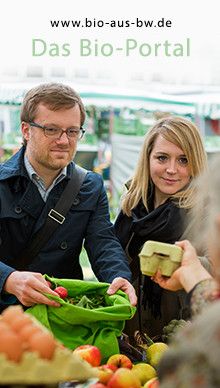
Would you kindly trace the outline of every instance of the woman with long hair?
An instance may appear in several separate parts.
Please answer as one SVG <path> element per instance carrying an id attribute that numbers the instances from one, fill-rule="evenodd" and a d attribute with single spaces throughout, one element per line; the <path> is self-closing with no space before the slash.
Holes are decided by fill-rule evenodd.
<path id="1" fill-rule="evenodd" d="M 122 198 L 121 209 L 115 223 L 116 233 L 127 255 L 133 275 L 133 281 L 139 295 L 139 322 L 141 313 L 143 329 L 150 336 L 160 335 L 163 327 L 171 320 L 185 317 L 186 308 L 185 299 L 183 293 L 174 293 L 164 290 L 148 277 L 141 278 L 138 255 L 144 242 L 152 240 L 168 243 L 174 243 L 181 238 L 186 228 L 185 221 L 187 213 L 195 205 L 197 196 L 194 181 L 207 167 L 207 161 L 206 154 L 198 128 L 190 121 L 182 117 L 169 116 L 161 119 L 149 130 L 145 137 L 139 159 L 133 178 L 126 183 L 127 191 Z M 127 332 L 131 336 L 138 327 L 137 316 L 133 321 L 127 322 Z"/>

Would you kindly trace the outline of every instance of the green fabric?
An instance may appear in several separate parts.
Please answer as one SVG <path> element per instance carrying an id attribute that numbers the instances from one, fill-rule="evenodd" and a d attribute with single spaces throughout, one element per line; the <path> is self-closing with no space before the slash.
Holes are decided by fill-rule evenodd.
<path id="1" fill-rule="evenodd" d="M 47 274 L 45 278 L 58 286 L 64 286 L 68 291 L 68 296 L 73 297 L 79 295 L 105 295 L 105 303 L 108 307 L 103 307 L 92 309 L 83 308 L 68 303 L 58 296 L 56 297 L 46 294 L 50 298 L 59 301 L 62 307 L 53 307 L 45 305 L 35 305 L 26 311 L 34 316 L 45 326 L 53 332 L 54 336 L 62 342 L 67 348 L 74 349 L 79 345 L 90 344 L 97 346 L 100 350 L 102 354 L 102 361 L 105 362 L 109 356 L 119 352 L 117 337 L 119 337 L 124 327 L 124 321 L 132 318 L 136 309 L 130 303 L 127 296 L 124 292 L 119 291 L 115 294 L 110 296 L 105 294 L 110 284 L 106 283 L 83 281 L 79 280 L 50 278 Z"/>

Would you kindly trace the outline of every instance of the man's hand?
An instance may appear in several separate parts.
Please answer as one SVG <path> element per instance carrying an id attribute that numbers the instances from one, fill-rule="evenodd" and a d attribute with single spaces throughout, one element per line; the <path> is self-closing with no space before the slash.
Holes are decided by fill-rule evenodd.
<path id="1" fill-rule="evenodd" d="M 157 283 L 163 288 L 168 290 L 175 291 L 184 288 L 186 292 L 189 292 L 195 285 L 201 281 L 206 279 L 211 278 L 211 276 L 202 265 L 200 261 L 197 256 L 196 252 L 194 248 L 188 240 L 185 240 L 175 243 L 184 250 L 181 266 L 172 274 L 170 278 L 162 276 L 159 270 L 151 279 Z"/>
<path id="2" fill-rule="evenodd" d="M 25 306 L 31 306 L 37 304 L 45 304 L 51 306 L 59 307 L 61 305 L 55 301 L 49 299 L 42 293 L 48 293 L 57 296 L 57 294 L 49 288 L 46 281 L 43 276 L 39 273 L 30 272 L 22 271 L 13 271 L 8 277 L 5 283 L 4 290 L 5 291 L 16 296 L 19 301 Z"/>
<path id="3" fill-rule="evenodd" d="M 107 291 L 108 295 L 112 295 L 118 291 L 119 289 L 123 291 L 128 295 L 131 305 L 134 306 L 137 304 L 137 298 L 136 293 L 134 288 L 129 281 L 123 278 L 119 277 L 113 280 Z"/>

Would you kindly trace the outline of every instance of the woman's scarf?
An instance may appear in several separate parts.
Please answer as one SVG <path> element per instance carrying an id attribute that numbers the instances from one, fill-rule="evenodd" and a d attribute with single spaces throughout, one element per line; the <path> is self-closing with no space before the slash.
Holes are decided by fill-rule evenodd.
<path id="1" fill-rule="evenodd" d="M 120 212 L 115 225 L 116 234 L 125 250 L 130 261 L 130 266 L 133 276 L 134 281 L 140 273 L 139 257 L 138 256 L 144 243 L 149 240 L 159 241 L 161 242 L 174 244 L 173 243 L 180 239 L 184 231 L 186 211 L 185 209 L 180 208 L 170 199 L 155 209 L 153 207 L 153 196 L 151 196 L 148 202 L 149 210 L 146 209 L 142 202 L 139 203 L 137 207 L 133 209 L 131 218 Z M 160 308 L 162 292 L 161 287 L 153 282 L 148 276 L 144 276 L 143 293 L 143 303 L 144 307 L 148 306 L 155 318 L 160 314 Z"/>

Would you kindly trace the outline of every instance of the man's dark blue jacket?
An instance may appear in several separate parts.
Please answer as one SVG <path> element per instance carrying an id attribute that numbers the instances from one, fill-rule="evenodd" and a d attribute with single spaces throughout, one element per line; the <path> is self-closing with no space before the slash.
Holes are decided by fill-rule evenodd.
<path id="1" fill-rule="evenodd" d="M 78 195 L 66 216 L 65 222 L 57 228 L 53 235 L 32 262 L 26 270 L 37 272 L 60 278 L 66 278 L 83 279 L 82 271 L 79 261 L 79 257 L 83 242 L 86 249 L 94 272 L 99 281 L 110 282 L 116 277 L 120 276 L 130 280 L 130 272 L 125 255 L 115 235 L 109 217 L 107 198 L 102 179 L 99 175 L 92 172 L 88 172 Z M 0 296 L 0 305 L 5 298 L 2 289 L 7 278 L 18 266 L 16 259 L 24 249 L 32 237 L 43 225 L 50 209 L 54 207 L 69 179 L 75 166 L 73 162 L 67 166 L 67 177 L 52 189 L 45 204 L 36 186 L 30 179 L 24 165 L 24 147 L 20 151 L 0 167 Z"/>

